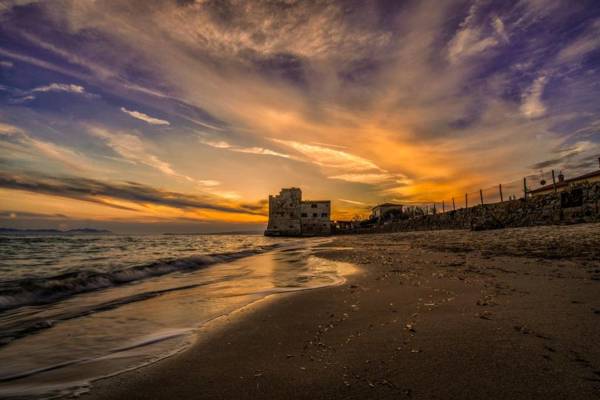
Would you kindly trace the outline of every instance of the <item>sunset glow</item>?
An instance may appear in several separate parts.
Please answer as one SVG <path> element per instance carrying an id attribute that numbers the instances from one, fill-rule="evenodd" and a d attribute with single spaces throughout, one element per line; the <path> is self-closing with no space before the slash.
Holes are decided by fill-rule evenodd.
<path id="1" fill-rule="evenodd" d="M 389 2 L 281 1 L 0 1 L 0 217 L 2 226 L 25 228 L 101 227 L 117 231 L 220 231 L 261 228 L 267 220 L 267 197 L 283 187 L 301 187 L 307 199 L 332 199 L 333 218 L 349 219 L 356 215 L 366 215 L 373 205 L 388 201 L 411 203 L 438 201 L 549 169 L 560 169 L 575 173 L 597 168 L 600 141 L 600 8 L 589 2 L 538 0 L 507 2 L 483 1 L 405 1 Z"/>

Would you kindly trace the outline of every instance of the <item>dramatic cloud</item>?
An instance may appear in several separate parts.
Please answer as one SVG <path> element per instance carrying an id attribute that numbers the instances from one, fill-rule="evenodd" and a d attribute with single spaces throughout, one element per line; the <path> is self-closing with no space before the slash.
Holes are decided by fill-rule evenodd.
<path id="1" fill-rule="evenodd" d="M 324 167 L 339 169 L 346 171 L 367 171 L 371 170 L 380 171 L 384 171 L 371 161 L 344 151 L 322 146 L 286 140 L 272 139 L 276 143 L 286 146 L 302 154 L 305 158 L 318 165 Z"/>
<path id="2" fill-rule="evenodd" d="M 2 2 L 0 58 L 15 65 L 3 69 L 0 97 L 0 120 L 23 128 L 23 132 L 0 126 L 0 157 L 14 172 L 28 168 L 57 176 L 81 162 L 99 161 L 101 169 L 81 171 L 86 178 L 127 179 L 176 193 L 201 192 L 221 203 L 254 202 L 289 185 L 301 186 L 312 198 L 355 199 L 368 204 L 397 200 L 415 202 L 438 201 L 514 181 L 547 168 L 580 171 L 594 167 L 600 131 L 600 67 L 600 10 L 592 1 L 540 0 L 503 3 L 482 0 L 381 2 L 234 0 L 210 1 L 129 2 L 127 8 L 115 1 L 89 2 L 58 0 L 51 2 Z M 2 201 L 24 197 L 30 199 L 23 211 L 37 212 L 34 196 L 5 190 Z M 365 206 L 340 200 L 336 205 L 348 217 Z M 152 210 L 155 218 L 181 218 L 157 206 Z M 124 114 L 143 122 L 132 129 Z M 99 96 L 90 98 L 91 87 Z M 168 127 L 168 136 L 158 131 Z"/>
<path id="3" fill-rule="evenodd" d="M 127 108 L 121 107 L 120 110 L 134 118 L 141 120 L 151 125 L 170 125 L 170 122 L 168 121 L 152 117 L 144 113 L 137 111 L 133 111 L 125 109 Z"/>
<path id="4" fill-rule="evenodd" d="M 264 215 L 263 209 L 227 206 L 218 204 L 214 198 L 206 198 L 161 190 L 134 182 L 130 182 L 118 184 L 77 177 L 53 177 L 36 174 L 30 175 L 0 173 L 0 188 L 26 191 L 68 198 L 105 205 L 111 207 L 126 210 L 141 211 L 135 208 L 118 204 L 117 201 L 125 201 L 142 206 L 149 205 L 165 206 L 182 209 L 201 209 L 218 211 L 228 213 L 236 213 L 256 215 Z"/>
<path id="5" fill-rule="evenodd" d="M 390 33 L 373 31 L 367 26 L 345 24 L 343 20 L 345 8 L 334 2 L 276 2 L 262 1 L 248 2 L 236 0 L 217 2 L 196 2 L 180 8 L 169 9 L 156 21 L 160 29 L 168 30 L 178 42 L 200 48 L 216 57 L 235 57 L 239 59 L 254 55 L 265 57 L 284 53 L 313 58 L 333 58 L 346 60 L 359 59 L 372 52 L 373 48 L 385 46 L 390 40 Z"/>

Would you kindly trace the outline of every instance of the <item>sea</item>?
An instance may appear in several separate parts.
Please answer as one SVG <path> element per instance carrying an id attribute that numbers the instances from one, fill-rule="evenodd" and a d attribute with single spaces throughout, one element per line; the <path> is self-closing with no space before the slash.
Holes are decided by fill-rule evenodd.
<path id="1" fill-rule="evenodd" d="M 277 238 L 243 234 L 219 235 L 6 235 L 0 236 L 0 398 L 58 398 L 85 393 L 94 381 L 147 365 L 184 350 L 209 331 L 210 323 L 267 297 L 274 299 L 284 293 L 342 284 L 354 270 L 353 265 L 319 258 L 319 252 L 332 248 L 328 238 Z"/>

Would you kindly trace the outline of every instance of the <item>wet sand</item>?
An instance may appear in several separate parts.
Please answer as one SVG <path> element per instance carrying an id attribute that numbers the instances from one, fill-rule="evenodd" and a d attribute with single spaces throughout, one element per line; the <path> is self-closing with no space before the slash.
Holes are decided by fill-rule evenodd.
<path id="1" fill-rule="evenodd" d="M 479 231 L 438 231 L 338 237 L 319 252 L 322 257 L 355 263 L 360 269 L 344 285 L 279 296 L 249 307 L 224 318 L 200 334 L 198 342 L 188 350 L 153 365 L 97 382 L 85 399 L 256 399 L 300 398 L 305 399 L 393 398 L 420 399 L 600 399 L 600 224 Z"/>

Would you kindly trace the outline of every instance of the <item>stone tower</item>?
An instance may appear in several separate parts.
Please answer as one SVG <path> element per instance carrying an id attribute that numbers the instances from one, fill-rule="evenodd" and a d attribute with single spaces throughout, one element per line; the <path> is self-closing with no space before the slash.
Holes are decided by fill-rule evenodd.
<path id="1" fill-rule="evenodd" d="M 281 190 L 279 195 L 273 196 L 269 195 L 269 221 L 265 235 L 270 236 L 299 236 L 302 234 L 300 217 L 300 210 L 302 199 L 302 194 L 300 188 L 290 188 Z"/>
<path id="2" fill-rule="evenodd" d="M 289 188 L 280 190 L 279 195 L 273 196 L 269 195 L 269 220 L 267 228 L 265 232 L 265 236 L 312 236 L 329 235 L 331 232 L 331 203 L 329 200 L 309 201 L 303 201 L 300 188 Z"/>

